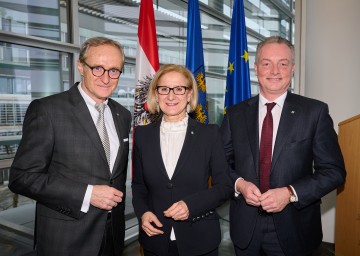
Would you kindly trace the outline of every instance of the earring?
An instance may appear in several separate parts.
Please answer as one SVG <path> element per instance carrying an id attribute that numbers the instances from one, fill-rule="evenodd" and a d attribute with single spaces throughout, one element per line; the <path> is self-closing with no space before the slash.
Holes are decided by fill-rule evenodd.
<path id="1" fill-rule="evenodd" d="M 160 108 L 158 104 L 157 105 L 157 112 L 160 113 Z"/>
<path id="2" fill-rule="evenodd" d="M 187 105 L 187 113 L 190 113 L 191 109 L 191 107 L 189 103 Z"/>

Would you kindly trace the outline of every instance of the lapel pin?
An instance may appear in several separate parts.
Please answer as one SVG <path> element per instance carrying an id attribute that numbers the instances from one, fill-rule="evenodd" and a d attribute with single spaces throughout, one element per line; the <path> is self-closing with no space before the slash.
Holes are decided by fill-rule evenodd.
<path id="1" fill-rule="evenodd" d="M 294 114 L 296 112 L 293 110 L 292 109 L 291 114 Z"/>
<path id="2" fill-rule="evenodd" d="M 119 116 L 119 113 L 116 113 L 117 116 Z"/>
<path id="3" fill-rule="evenodd" d="M 192 130 L 191 132 L 192 136 L 194 133 Z"/>

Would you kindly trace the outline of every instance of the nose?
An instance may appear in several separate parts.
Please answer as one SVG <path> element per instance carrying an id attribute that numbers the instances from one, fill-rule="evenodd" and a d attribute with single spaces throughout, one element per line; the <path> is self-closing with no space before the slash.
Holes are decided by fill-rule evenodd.
<path id="1" fill-rule="evenodd" d="M 111 79 L 108 72 L 110 71 L 107 71 L 109 70 L 105 71 L 103 75 L 101 77 L 102 82 L 106 84 L 108 84 L 109 83 Z"/>
<path id="2" fill-rule="evenodd" d="M 270 69 L 271 74 L 278 74 L 279 72 L 279 67 L 276 65 L 272 65 L 271 71 Z"/>
<path id="3" fill-rule="evenodd" d="M 175 98 L 175 95 L 174 90 L 170 90 L 169 95 L 168 93 L 168 98 L 171 100 Z"/>

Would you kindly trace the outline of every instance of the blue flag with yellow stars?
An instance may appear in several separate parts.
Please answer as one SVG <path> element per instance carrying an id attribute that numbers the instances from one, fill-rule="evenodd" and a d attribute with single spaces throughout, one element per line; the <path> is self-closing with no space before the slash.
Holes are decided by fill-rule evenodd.
<path id="1" fill-rule="evenodd" d="M 243 0 L 235 0 L 233 10 L 231 26 L 230 43 L 228 63 L 224 110 L 225 115 L 227 108 L 242 101 L 251 97 L 250 77 L 249 68 L 249 60 L 247 44 L 247 39 L 245 19 L 244 8 Z"/>
<path id="2" fill-rule="evenodd" d="M 186 65 L 187 68 L 192 72 L 197 83 L 198 90 L 199 94 L 199 98 L 197 107 L 195 111 L 192 116 L 198 121 L 202 123 L 208 123 L 208 116 L 206 94 L 206 84 L 205 73 L 204 60 L 202 40 L 201 23 L 200 18 L 199 5 L 198 0 L 188 0 L 188 13 L 187 36 Z"/>

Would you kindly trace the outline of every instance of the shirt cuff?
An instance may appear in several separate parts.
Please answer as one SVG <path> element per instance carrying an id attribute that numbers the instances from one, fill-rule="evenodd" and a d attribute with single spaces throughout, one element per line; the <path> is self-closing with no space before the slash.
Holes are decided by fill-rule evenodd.
<path id="1" fill-rule="evenodd" d="M 81 209 L 81 212 L 86 213 L 88 212 L 90 206 L 90 202 L 93 189 L 93 185 L 88 185 L 86 191 L 83 202 Z"/>
<path id="2" fill-rule="evenodd" d="M 238 191 L 237 192 L 236 185 L 239 180 L 245 180 L 241 177 L 239 177 L 235 182 L 234 186 L 234 190 L 235 190 L 234 196 L 237 197 L 242 193 Z"/>
<path id="3" fill-rule="evenodd" d="M 289 185 L 291 188 L 293 192 L 293 194 L 295 197 L 295 202 L 298 202 L 298 197 L 296 192 L 293 186 L 291 185 Z"/>

